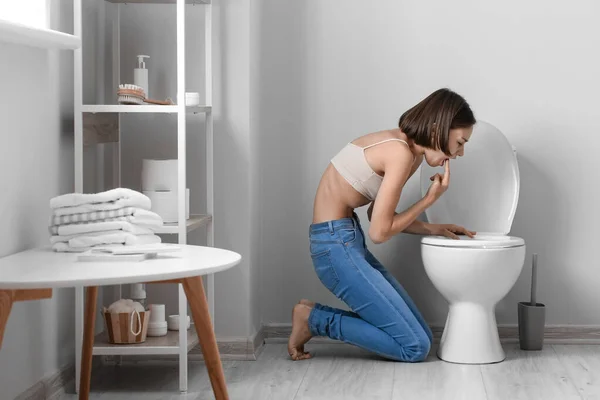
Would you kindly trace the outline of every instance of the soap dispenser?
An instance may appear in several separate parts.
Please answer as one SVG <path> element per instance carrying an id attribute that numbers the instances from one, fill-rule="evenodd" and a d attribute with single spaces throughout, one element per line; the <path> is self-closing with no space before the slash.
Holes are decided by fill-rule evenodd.
<path id="1" fill-rule="evenodd" d="M 140 283 L 134 283 L 136 284 L 131 284 L 130 289 L 130 296 L 133 301 L 137 301 L 138 302 L 145 308 L 146 308 L 146 292 L 144 286 L 144 284 Z"/>
<path id="2" fill-rule="evenodd" d="M 148 70 L 145 65 L 144 58 L 151 58 L 146 55 L 138 55 L 138 68 L 134 68 L 134 85 L 141 87 L 144 90 L 146 98 L 150 98 L 149 94 L 148 81 Z"/>

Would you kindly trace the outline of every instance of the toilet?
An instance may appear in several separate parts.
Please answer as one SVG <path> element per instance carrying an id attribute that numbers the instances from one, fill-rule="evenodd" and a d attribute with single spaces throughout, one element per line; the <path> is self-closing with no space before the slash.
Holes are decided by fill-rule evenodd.
<path id="1" fill-rule="evenodd" d="M 450 187 L 426 213 L 429 223 L 460 225 L 477 232 L 475 238 L 462 237 L 458 240 L 434 236 L 424 237 L 420 245 L 424 267 L 427 275 L 435 287 L 449 303 L 449 310 L 437 355 L 440 359 L 448 362 L 466 364 L 485 364 L 501 362 L 506 358 L 500 342 L 495 316 L 495 306 L 512 288 L 521 272 L 525 257 L 525 243 L 523 239 L 509 235 L 517 206 L 519 194 L 519 173 L 516 152 L 502 133 L 489 123 L 479 121 L 474 127 L 473 133 L 465 149 L 465 156 L 450 162 Z M 421 168 L 421 190 L 424 195 L 431 184 L 430 177 L 441 170 L 424 164 Z"/>

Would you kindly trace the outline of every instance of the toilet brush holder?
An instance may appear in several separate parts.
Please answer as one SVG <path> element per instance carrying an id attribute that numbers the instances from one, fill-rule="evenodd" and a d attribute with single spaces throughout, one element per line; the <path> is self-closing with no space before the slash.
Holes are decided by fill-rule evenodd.
<path id="1" fill-rule="evenodd" d="M 545 305 L 541 303 L 518 302 L 518 318 L 519 340 L 520 348 L 523 350 L 542 350 L 544 338 L 545 316 Z"/>
<path id="2" fill-rule="evenodd" d="M 537 254 L 533 254 L 532 270 L 531 293 L 530 302 L 518 302 L 518 324 L 520 348 L 523 350 L 542 350 L 544 338 L 545 318 L 546 309 L 544 304 L 537 302 L 536 297 L 537 275 Z"/>

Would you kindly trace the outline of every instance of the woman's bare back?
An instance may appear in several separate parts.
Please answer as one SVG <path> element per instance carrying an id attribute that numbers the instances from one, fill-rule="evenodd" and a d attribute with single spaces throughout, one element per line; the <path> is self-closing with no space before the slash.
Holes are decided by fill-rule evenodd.
<path id="1" fill-rule="evenodd" d="M 351 217 L 354 209 L 367 205 L 370 201 L 351 186 L 338 172 L 333 165 L 329 163 L 322 177 L 316 192 L 313 213 L 313 223 L 317 223 Z M 376 174 L 382 176 L 386 175 L 381 160 L 384 152 L 395 151 L 398 142 L 391 142 L 381 144 L 365 150 L 364 152 L 367 162 Z M 398 129 L 394 129 L 367 134 L 351 142 L 362 148 L 387 139 L 396 139 L 407 140 L 407 136 Z M 410 177 L 417 170 L 422 161 L 422 156 L 417 156 L 411 168 Z"/>

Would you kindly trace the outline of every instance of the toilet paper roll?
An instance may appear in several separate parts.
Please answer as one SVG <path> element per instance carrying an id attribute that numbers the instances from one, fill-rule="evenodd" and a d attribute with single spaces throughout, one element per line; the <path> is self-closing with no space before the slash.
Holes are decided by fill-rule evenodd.
<path id="1" fill-rule="evenodd" d="M 142 191 L 177 191 L 178 185 L 178 160 L 160 160 L 144 159 L 142 165 Z"/>
<path id="2" fill-rule="evenodd" d="M 143 193 L 151 199 L 151 210 L 163 218 L 164 223 L 178 223 L 178 212 L 177 191 L 143 191 Z M 189 219 L 189 197 L 190 199 L 189 189 L 186 189 L 186 219 Z"/>

